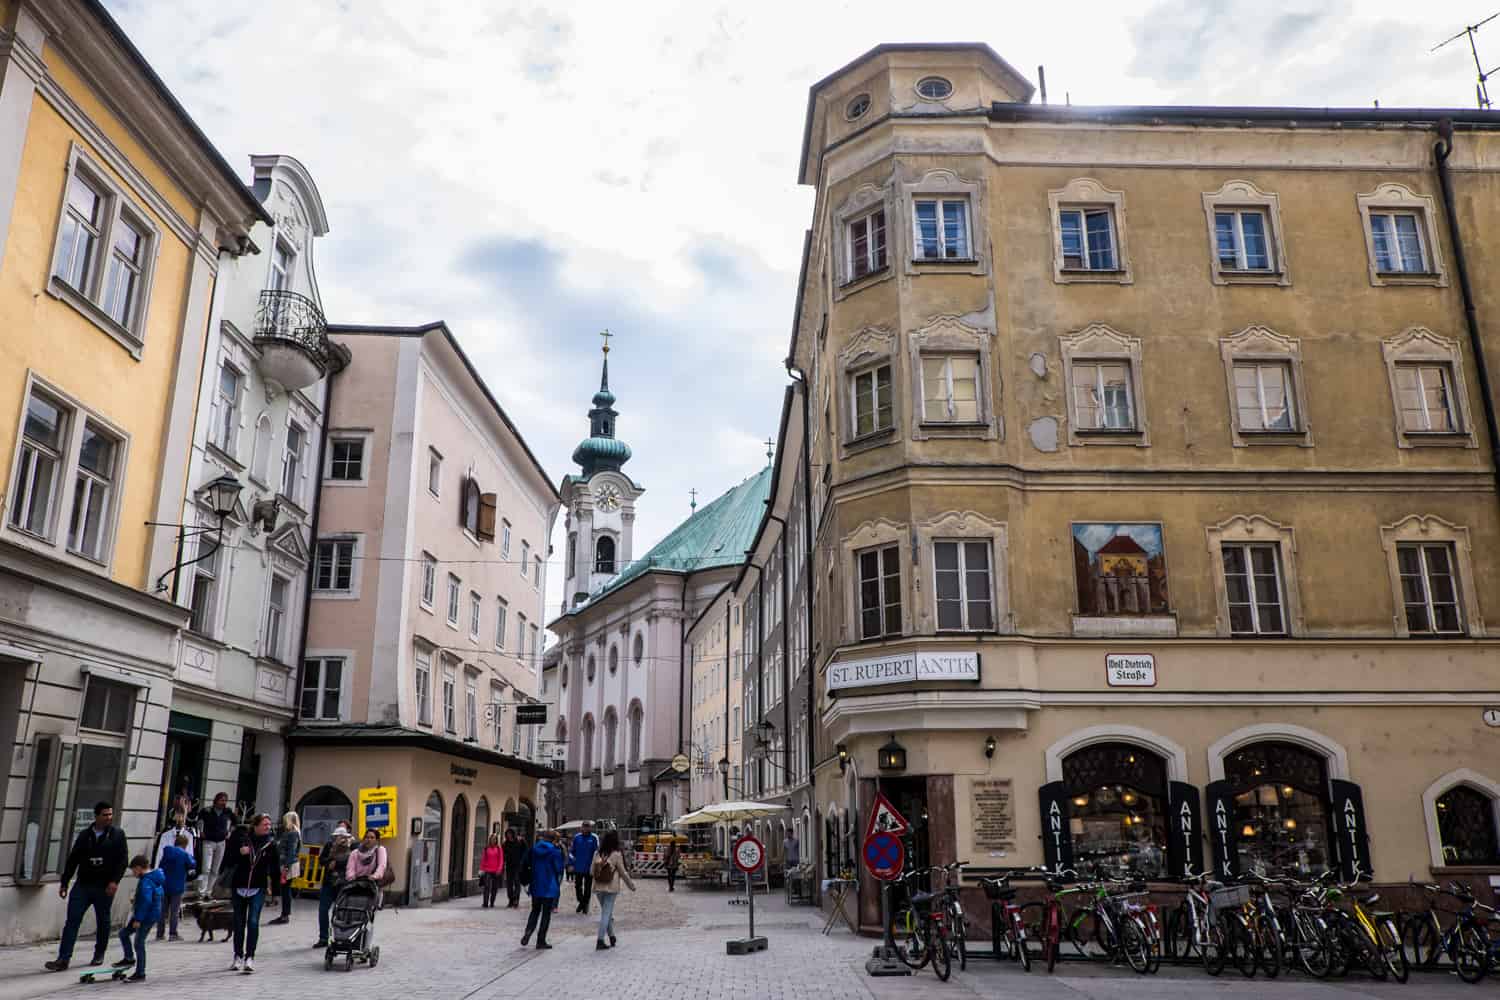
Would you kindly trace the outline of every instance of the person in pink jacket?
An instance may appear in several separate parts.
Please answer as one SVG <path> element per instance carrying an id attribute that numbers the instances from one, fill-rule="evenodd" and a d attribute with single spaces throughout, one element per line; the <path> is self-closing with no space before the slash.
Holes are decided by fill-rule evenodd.
<path id="1" fill-rule="evenodd" d="M 370 878 L 379 883 L 385 873 L 387 865 L 387 855 L 385 849 L 379 845 L 379 832 L 371 827 L 365 833 L 358 846 L 350 853 L 346 868 L 346 879 L 351 881 L 357 878 Z"/>
<path id="2" fill-rule="evenodd" d="M 502 874 L 504 870 L 504 858 L 498 835 L 492 833 L 489 837 L 487 846 L 484 848 L 481 861 L 481 874 L 483 893 L 482 908 L 493 908 L 499 888 L 502 883 Z"/>

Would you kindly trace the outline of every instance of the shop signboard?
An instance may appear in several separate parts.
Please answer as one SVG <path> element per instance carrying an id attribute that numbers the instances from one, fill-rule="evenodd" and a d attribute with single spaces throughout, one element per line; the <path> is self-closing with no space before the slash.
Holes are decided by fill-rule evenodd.
<path id="1" fill-rule="evenodd" d="M 1044 858 L 1044 866 L 1055 871 L 1073 867 L 1072 829 L 1067 788 L 1063 781 L 1055 781 L 1043 785 L 1039 790 L 1039 798 Z"/>
<path id="2" fill-rule="evenodd" d="M 1364 815 L 1362 793 L 1360 786 L 1351 782 L 1335 779 L 1331 782 L 1333 823 L 1341 879 L 1347 882 L 1372 878 L 1374 871 L 1369 849 L 1369 841 Z"/>
<path id="3" fill-rule="evenodd" d="M 382 840 L 395 836 L 397 828 L 397 789 L 393 785 L 379 787 L 361 788 L 358 793 L 358 835 L 362 838 L 367 830 L 372 829 L 379 830 Z"/>
<path id="4" fill-rule="evenodd" d="M 839 661 L 829 665 L 827 672 L 827 691 L 833 692 L 847 689 L 914 682 L 955 681 L 978 681 L 980 677 L 979 653 L 975 652 L 945 651 L 918 651 L 866 659 Z"/>
<path id="5" fill-rule="evenodd" d="M 1207 829 L 1215 874 L 1226 881 L 1237 876 L 1239 829 L 1235 822 L 1236 814 L 1235 792 L 1227 779 L 1209 783 L 1205 788 Z"/>
<path id="6" fill-rule="evenodd" d="M 1171 781 L 1168 788 L 1167 845 L 1169 876 L 1184 877 L 1190 871 L 1195 874 L 1204 872 L 1202 844 L 1203 827 L 1199 792 L 1196 786 L 1183 782 Z"/>
<path id="7" fill-rule="evenodd" d="M 514 724 L 519 725 L 541 725 L 547 723 L 547 705 L 543 703 L 524 703 L 515 705 L 515 717 Z"/>

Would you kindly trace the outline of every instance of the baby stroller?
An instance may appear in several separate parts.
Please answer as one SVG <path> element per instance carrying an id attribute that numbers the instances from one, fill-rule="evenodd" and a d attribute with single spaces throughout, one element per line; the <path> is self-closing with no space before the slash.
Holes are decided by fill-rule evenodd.
<path id="1" fill-rule="evenodd" d="M 356 961 L 366 962 L 372 969 L 379 963 L 380 949 L 374 942 L 374 918 L 379 904 L 381 890 L 372 878 L 357 878 L 339 888 L 331 913 L 329 942 L 324 956 L 325 970 L 332 970 L 337 955 L 344 955 L 344 971 L 351 971 Z"/>

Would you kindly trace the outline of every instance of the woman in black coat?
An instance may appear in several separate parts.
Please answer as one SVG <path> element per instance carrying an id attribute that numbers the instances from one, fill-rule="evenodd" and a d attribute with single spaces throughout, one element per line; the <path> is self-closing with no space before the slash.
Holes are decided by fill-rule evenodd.
<path id="1" fill-rule="evenodd" d="M 225 854 L 225 863 L 228 868 L 227 882 L 232 906 L 234 955 L 230 970 L 251 973 L 258 937 L 261 911 L 279 879 L 280 861 L 269 815 L 261 814 L 253 819 L 250 825 L 237 827 L 229 839 Z"/>

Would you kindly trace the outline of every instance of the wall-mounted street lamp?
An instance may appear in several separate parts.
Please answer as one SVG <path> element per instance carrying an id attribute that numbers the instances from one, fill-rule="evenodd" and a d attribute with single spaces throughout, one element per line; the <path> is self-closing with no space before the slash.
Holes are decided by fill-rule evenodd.
<path id="1" fill-rule="evenodd" d="M 843 743 L 836 744 L 836 751 L 841 775 L 845 773 L 850 763 L 850 755 L 847 745 Z"/>
<path id="2" fill-rule="evenodd" d="M 986 738 L 984 746 L 984 754 L 987 759 L 992 759 L 996 750 L 996 741 L 992 734 Z"/>
<path id="3" fill-rule="evenodd" d="M 187 525 L 156 522 L 146 522 L 151 527 L 175 527 L 179 529 L 178 539 L 177 562 L 157 579 L 155 589 L 157 593 L 167 589 L 166 579 L 171 576 L 171 599 L 175 603 L 177 599 L 181 570 L 216 553 L 222 545 L 224 522 L 235 509 L 243 488 L 238 480 L 226 474 L 218 477 L 207 485 L 206 492 L 210 507 L 216 518 L 216 523 L 210 527 L 197 526 L 190 529 Z M 214 535 L 213 545 L 207 547 L 200 545 L 200 552 L 194 559 L 184 561 L 182 557 L 188 538 L 199 538 L 210 533 Z"/>
<path id="4" fill-rule="evenodd" d="M 893 732 L 889 741 L 879 748 L 877 756 L 879 770 L 905 770 L 907 763 L 907 757 L 905 748 L 897 742 Z"/>

